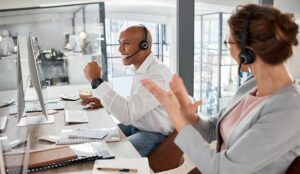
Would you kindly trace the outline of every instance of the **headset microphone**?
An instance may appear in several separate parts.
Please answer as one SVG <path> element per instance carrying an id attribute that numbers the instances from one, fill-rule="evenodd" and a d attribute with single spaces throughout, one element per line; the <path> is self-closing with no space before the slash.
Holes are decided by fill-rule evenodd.
<path id="1" fill-rule="evenodd" d="M 141 49 L 138 49 L 137 51 L 130 55 L 125 58 L 128 59 L 132 57 L 141 51 Z"/>

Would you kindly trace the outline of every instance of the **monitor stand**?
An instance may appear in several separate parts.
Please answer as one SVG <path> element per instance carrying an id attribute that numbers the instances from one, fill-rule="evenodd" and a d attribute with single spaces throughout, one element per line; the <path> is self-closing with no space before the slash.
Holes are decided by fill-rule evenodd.
<path id="1" fill-rule="evenodd" d="M 20 120 L 18 124 L 19 127 L 30 125 L 36 125 L 45 124 L 49 124 L 54 123 L 54 116 L 52 115 L 48 115 L 48 119 L 46 119 L 45 115 L 41 114 L 43 115 L 27 116 L 23 116 Z"/>

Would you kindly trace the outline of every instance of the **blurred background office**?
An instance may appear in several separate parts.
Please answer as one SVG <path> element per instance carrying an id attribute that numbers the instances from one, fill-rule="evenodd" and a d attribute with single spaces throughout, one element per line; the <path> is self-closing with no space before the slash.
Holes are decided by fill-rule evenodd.
<path id="1" fill-rule="evenodd" d="M 192 1 L 188 0 L 105 0 L 101 1 L 55 0 L 51 1 L 41 0 L 0 0 L 0 91 L 16 89 L 16 76 L 17 36 L 30 33 L 35 37 L 40 53 L 38 59 L 48 86 L 83 84 L 87 84 L 83 74 L 83 68 L 89 61 L 94 60 L 102 65 L 104 78 L 108 80 L 118 92 L 125 96 L 130 92 L 132 69 L 123 65 L 118 49 L 118 39 L 120 29 L 130 25 L 143 24 L 149 29 L 153 37 L 153 53 L 157 57 L 175 72 L 189 71 L 190 75 L 186 78 L 190 94 L 198 99 L 203 99 L 204 103 L 199 110 L 208 114 L 214 114 L 223 106 L 237 88 L 244 81 L 237 76 L 237 66 L 229 56 L 228 50 L 223 44 L 228 32 L 227 23 L 228 18 L 237 5 L 249 3 L 266 3 L 271 4 L 286 12 L 294 13 L 296 22 L 300 24 L 300 5 L 299 0 L 199 0 Z M 194 7 L 193 18 L 185 18 L 184 20 L 192 23 L 194 33 L 189 34 L 193 41 L 190 55 L 182 56 L 178 52 L 187 50 L 188 46 L 180 46 L 178 37 L 182 31 L 178 25 L 180 21 L 180 11 L 188 13 L 188 9 L 178 4 L 183 3 L 188 3 L 192 2 Z M 298 46 L 295 50 L 295 55 L 288 63 L 295 77 L 300 79 L 300 50 Z"/>

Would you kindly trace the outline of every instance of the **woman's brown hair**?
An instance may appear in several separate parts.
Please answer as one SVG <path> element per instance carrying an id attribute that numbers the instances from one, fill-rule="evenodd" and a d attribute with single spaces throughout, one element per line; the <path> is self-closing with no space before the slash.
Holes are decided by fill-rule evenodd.
<path id="1" fill-rule="evenodd" d="M 247 20 L 249 20 L 249 26 L 247 34 L 246 46 L 251 47 L 260 58 L 266 63 L 274 65 L 282 63 L 286 61 L 293 53 L 293 48 L 291 47 L 298 45 L 297 35 L 298 33 L 298 25 L 295 23 L 293 15 L 288 13 L 283 13 L 274 7 L 263 5 L 249 4 L 245 5 L 238 6 L 235 13 L 229 18 L 228 22 L 230 29 L 232 38 L 237 42 L 239 47 L 241 48 L 242 39 L 243 32 L 247 24 Z"/>

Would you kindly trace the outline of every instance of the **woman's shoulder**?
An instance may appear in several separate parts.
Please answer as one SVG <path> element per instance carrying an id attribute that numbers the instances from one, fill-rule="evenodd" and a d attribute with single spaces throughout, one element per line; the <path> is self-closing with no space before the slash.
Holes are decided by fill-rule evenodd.
<path id="1" fill-rule="evenodd" d="M 272 110 L 274 111 L 281 112 L 290 113 L 296 115 L 298 115 L 300 112 L 300 87 L 298 84 L 294 83 L 279 90 L 275 93 L 273 95 L 269 96 L 266 103 L 265 104 L 265 110 L 271 112 Z"/>

